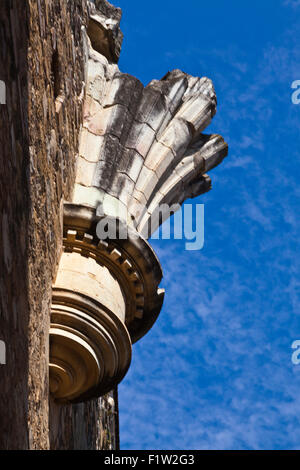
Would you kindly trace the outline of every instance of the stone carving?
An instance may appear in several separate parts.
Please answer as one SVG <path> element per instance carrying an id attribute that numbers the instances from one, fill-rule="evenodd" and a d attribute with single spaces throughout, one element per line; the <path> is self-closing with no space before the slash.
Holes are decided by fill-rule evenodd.
<path id="1" fill-rule="evenodd" d="M 131 342 L 127 331 L 120 320 L 101 304 L 89 296 L 77 293 L 73 290 L 60 289 L 56 287 L 53 292 L 53 297 L 50 334 L 51 344 L 50 379 L 50 391 L 61 401 L 65 400 L 74 402 L 96 397 L 112 390 L 116 381 L 119 382 L 124 376 L 130 364 L 131 356 Z M 73 285 L 69 275 L 70 287 Z M 100 394 L 98 389 L 100 385 Z"/>
<path id="2" fill-rule="evenodd" d="M 93 49 L 99 52 L 105 56 L 110 60 L 114 62 L 118 61 L 120 55 L 123 36 L 119 26 L 122 14 L 121 9 L 113 6 L 106 1 L 99 0 L 88 1 L 90 22 L 89 20 L 88 34 L 92 44 Z"/>
<path id="3" fill-rule="evenodd" d="M 51 313 L 50 344 L 50 389 L 56 400 L 77 402 L 102 395 L 111 390 L 123 378 L 129 367 L 131 358 L 131 345 L 143 336 L 151 328 L 159 313 L 163 302 L 164 290 L 159 288 L 162 272 L 158 259 L 147 241 L 140 237 L 136 238 L 134 229 L 129 229 L 128 238 L 121 240 L 98 240 L 94 226 L 99 219 L 92 208 L 66 202 L 64 216 L 64 248 L 54 286 Z"/>
<path id="4" fill-rule="evenodd" d="M 216 111 L 216 98 L 212 82 L 206 78 L 196 78 L 177 70 L 169 73 L 160 81 L 154 80 L 145 88 L 136 78 L 120 72 L 117 66 L 111 63 L 103 56 L 90 48 L 87 91 L 75 189 L 73 202 L 98 208 L 106 215 L 123 219 L 127 224 L 132 225 L 146 238 L 151 235 L 150 218 L 160 203 L 180 204 L 187 198 L 197 196 L 209 190 L 211 186 L 210 178 L 205 173 L 220 163 L 227 154 L 227 145 L 219 135 L 204 135 L 202 132 L 210 122 Z"/>
<path id="5" fill-rule="evenodd" d="M 54 287 L 50 336 L 50 373 L 51 391 L 57 400 L 80 401 L 103 394 L 114 387 L 124 376 L 130 364 L 131 344 L 139 339 L 151 328 L 161 309 L 164 292 L 158 287 L 162 277 L 160 265 L 152 249 L 146 240 L 157 227 L 151 222 L 161 204 L 182 204 L 185 199 L 197 196 L 211 189 L 211 181 L 206 173 L 220 163 L 227 154 L 227 145 L 221 136 L 202 134 L 216 112 L 216 95 L 210 79 L 193 77 L 178 70 L 169 73 L 161 80 L 154 80 L 145 88 L 137 78 L 120 72 L 117 64 L 121 40 L 119 29 L 120 11 L 102 0 L 90 2 L 90 22 L 88 30 L 88 59 L 86 93 L 75 186 L 72 201 L 65 204 L 64 221 L 64 249 Z M 99 240 L 96 234 L 96 225 L 104 216 L 119 221 L 119 231 L 123 225 L 129 230 L 127 238 Z"/>

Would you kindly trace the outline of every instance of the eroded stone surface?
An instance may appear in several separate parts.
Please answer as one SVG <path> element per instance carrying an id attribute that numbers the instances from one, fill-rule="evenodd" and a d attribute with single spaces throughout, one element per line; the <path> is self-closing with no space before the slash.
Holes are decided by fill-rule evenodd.
<path id="1" fill-rule="evenodd" d="M 188 197 L 194 197 L 210 189 L 210 179 L 205 173 L 221 162 L 227 152 L 227 146 L 219 135 L 206 136 L 202 133 L 216 111 L 216 99 L 212 84 L 209 79 L 192 77 L 180 71 L 174 71 L 144 87 L 136 78 L 120 72 L 117 65 L 122 38 L 119 26 L 121 12 L 104 0 L 86 1 L 43 0 L 22 2 L 8 0 L 0 3 L 0 77 L 6 84 L 7 106 L 0 107 L 1 179 L 0 196 L 0 333 L 7 346 L 7 366 L 1 366 L 0 401 L 0 448 L 5 449 L 21 448 L 42 449 L 108 449 L 117 447 L 117 401 L 115 392 L 81 405 L 59 405 L 50 400 L 48 386 L 49 326 L 51 299 L 51 284 L 55 277 L 62 246 L 63 216 L 63 200 L 89 206 L 111 216 L 129 215 L 125 222 L 132 225 L 141 233 L 145 233 L 149 220 L 160 202 L 181 203 Z M 145 264 L 145 286 L 149 285 L 147 316 L 139 304 L 134 305 L 130 334 L 134 340 L 139 339 L 152 325 L 161 307 L 163 293 L 156 288 L 161 275 L 159 265 L 155 264 L 157 272 L 147 269 L 153 255 L 149 251 L 125 240 L 121 247 L 135 258 L 137 253 L 147 254 L 138 261 Z M 79 131 L 83 122 L 79 148 Z"/>
<path id="2" fill-rule="evenodd" d="M 29 297 L 28 292 L 28 242 L 29 220 L 29 188 L 27 175 L 29 158 L 29 140 L 27 122 L 28 91 L 27 86 L 27 56 L 28 40 L 26 24 L 27 6 L 19 2 L 2 2 L 0 4 L 0 78 L 6 85 L 6 104 L 0 104 L 0 340 L 4 341 L 6 346 L 6 365 L 0 365 L 0 449 L 19 449 L 28 448 L 29 438 L 27 426 L 28 422 L 28 369 L 29 365 L 28 346 Z"/>
<path id="3" fill-rule="evenodd" d="M 113 450 L 118 449 L 119 445 L 118 412 L 118 401 L 117 392 L 116 390 L 98 399 L 75 405 L 57 405 L 51 399 L 50 414 L 50 441 L 52 450 Z"/>
<path id="4" fill-rule="evenodd" d="M 120 54 L 123 37 L 123 35 L 120 29 L 120 22 L 122 14 L 121 9 L 115 7 L 105 0 L 93 0 L 88 2 L 89 12 L 89 17 L 90 19 L 88 29 L 88 33 L 93 45 L 93 48 L 113 62 L 117 62 L 119 58 Z"/>
<path id="5" fill-rule="evenodd" d="M 4 340 L 7 347 L 7 365 L 0 365 L 0 449 L 29 449 L 67 448 L 69 444 L 77 448 L 107 448 L 115 445 L 114 439 L 115 415 L 106 416 L 107 402 L 92 402 L 84 407 L 84 412 L 68 407 L 59 408 L 56 404 L 52 415 L 58 413 L 60 417 L 60 429 L 53 428 L 49 439 L 48 338 L 52 287 L 62 246 L 62 199 L 70 199 L 73 188 L 79 129 L 82 122 L 82 107 L 84 92 L 86 46 L 82 28 L 88 25 L 88 6 L 86 0 L 76 0 L 69 2 L 62 0 L 29 0 L 25 2 L 9 0 L 0 2 L 0 79 L 6 83 L 6 105 L 0 105 L 0 334 L 0 340 Z M 102 428 L 98 428 L 99 421 L 103 423 Z"/>
<path id="6" fill-rule="evenodd" d="M 93 48 L 93 42 L 89 42 L 89 61 L 83 127 L 80 139 L 80 149 L 73 202 L 96 208 L 100 205 L 104 214 L 122 218 L 127 224 L 131 224 L 146 238 L 152 234 L 151 219 L 158 206 L 164 204 L 181 204 L 185 199 L 198 196 L 211 188 L 210 180 L 206 173 L 220 163 L 227 154 L 228 148 L 222 137 L 218 135 L 206 135 L 202 133 L 216 113 L 216 97 L 212 82 L 207 78 L 194 77 L 177 70 L 170 72 L 161 80 L 153 80 L 146 88 L 134 77 L 120 72 L 117 66 Z M 108 198 L 115 202 L 106 208 Z"/>

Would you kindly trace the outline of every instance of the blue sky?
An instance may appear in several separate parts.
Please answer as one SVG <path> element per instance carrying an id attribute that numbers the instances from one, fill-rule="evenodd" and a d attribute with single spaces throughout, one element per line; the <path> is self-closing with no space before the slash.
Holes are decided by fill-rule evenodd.
<path id="1" fill-rule="evenodd" d="M 195 201 L 205 204 L 205 245 L 201 251 L 185 251 L 185 241 L 152 241 L 163 268 L 166 293 L 163 309 L 155 326 L 133 349 L 133 361 L 128 374 L 119 388 L 121 440 L 121 449 L 300 449 L 300 366 L 291 364 L 292 342 L 300 337 L 300 270 L 299 266 L 300 146 L 300 106 L 293 105 L 291 99 L 291 83 L 300 78 L 300 0 L 218 0 L 204 1 L 154 0 L 150 2 L 115 0 L 115 4 L 123 9 L 122 29 L 125 35 L 120 63 L 121 71 L 136 75 L 145 85 L 153 78 L 159 79 L 169 70 L 179 68 L 192 75 L 209 77 L 213 80 L 218 98 L 218 112 L 206 133 L 221 133 L 229 145 L 229 155 L 219 167 L 210 172 L 213 183 L 213 190 Z"/>

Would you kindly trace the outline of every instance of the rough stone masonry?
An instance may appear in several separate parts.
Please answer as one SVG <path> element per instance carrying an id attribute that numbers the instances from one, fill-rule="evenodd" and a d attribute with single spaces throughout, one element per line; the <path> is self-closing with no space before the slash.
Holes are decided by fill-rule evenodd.
<path id="1" fill-rule="evenodd" d="M 120 28 L 121 11 L 104 0 L 26 0 L 3 0 L 0 4 L 0 80 L 6 84 L 6 104 L 0 106 L 0 337 L 6 346 L 6 364 L 0 364 L 0 449 L 118 449 L 118 414 L 117 385 L 129 368 L 132 344 L 150 329 L 159 313 L 164 297 L 159 285 L 162 274 L 158 260 L 148 244 L 149 222 L 161 203 L 182 203 L 186 198 L 195 197 L 210 189 L 210 180 L 206 172 L 218 165 L 227 154 L 227 145 L 220 136 L 202 134 L 216 112 L 216 98 L 212 83 L 206 78 L 192 77 L 180 71 L 169 72 L 161 81 L 154 80 L 146 88 L 135 78 L 121 72 L 117 66 L 122 40 Z M 95 223 L 104 216 L 116 218 L 137 235 L 136 241 L 102 243 L 96 238 Z M 84 272 L 90 281 L 80 283 Z M 50 394 L 49 389 L 49 353 L 50 357 Z"/>

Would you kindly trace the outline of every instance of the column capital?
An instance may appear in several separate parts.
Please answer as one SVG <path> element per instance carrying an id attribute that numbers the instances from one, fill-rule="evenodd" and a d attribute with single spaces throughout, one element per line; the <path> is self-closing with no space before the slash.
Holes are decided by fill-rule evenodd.
<path id="1" fill-rule="evenodd" d="M 160 80 L 153 80 L 145 87 L 137 78 L 121 72 L 117 65 L 121 35 L 119 28 L 121 12 L 103 0 L 89 2 L 90 20 L 86 35 L 87 61 L 84 111 L 75 183 L 72 200 L 64 204 L 64 219 L 63 252 L 54 286 L 50 336 L 51 346 L 50 354 L 51 390 L 56 398 L 75 401 L 102 394 L 121 380 L 129 366 L 131 354 L 131 345 L 147 333 L 154 323 L 162 307 L 164 292 L 159 286 L 162 276 L 162 271 L 158 260 L 147 240 L 156 229 L 161 206 L 178 207 L 188 198 L 193 198 L 211 189 L 211 179 L 206 173 L 222 162 L 228 151 L 228 146 L 219 134 L 203 134 L 216 112 L 217 100 L 213 84 L 207 77 L 194 77 L 179 70 L 170 71 Z M 116 223 L 116 235 L 104 239 L 97 229 L 103 221 Z M 162 214 L 160 223 L 171 214 L 169 210 Z M 88 301 L 94 308 L 85 307 Z M 126 237 L 121 236 L 125 227 Z"/>

